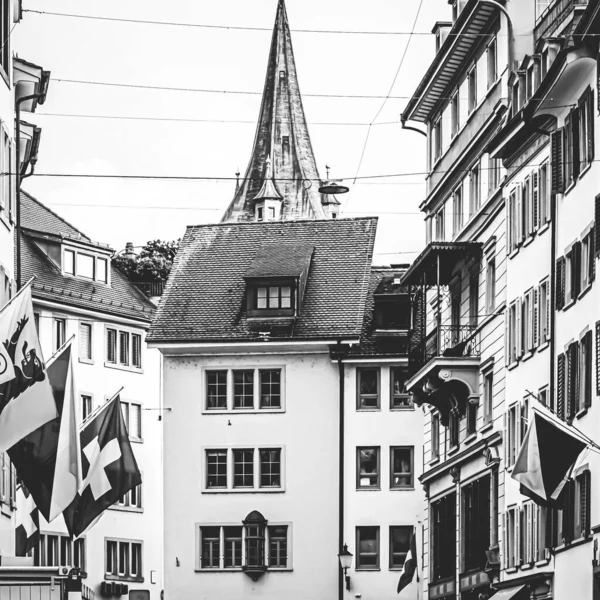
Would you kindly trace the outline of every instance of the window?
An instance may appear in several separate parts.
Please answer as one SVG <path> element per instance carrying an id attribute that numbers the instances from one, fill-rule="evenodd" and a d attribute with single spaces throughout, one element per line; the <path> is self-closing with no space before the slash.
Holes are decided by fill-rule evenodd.
<path id="1" fill-rule="evenodd" d="M 129 541 L 124 540 L 105 539 L 105 579 L 121 579 L 138 581 L 142 579 L 142 542 Z"/>
<path id="2" fill-rule="evenodd" d="M 255 526 L 243 527 L 239 525 L 198 525 L 198 549 L 196 557 L 196 569 L 200 571 L 228 570 L 233 569 L 241 570 L 244 565 L 253 566 L 266 566 L 270 569 L 291 569 L 291 525 L 281 523 L 269 523 L 264 533 L 259 532 L 260 528 Z"/>
<path id="3" fill-rule="evenodd" d="M 380 489 L 380 447 L 359 447 L 357 450 L 357 489 Z"/>
<path id="4" fill-rule="evenodd" d="M 142 408 L 140 404 L 125 401 L 121 401 L 122 411 L 125 423 L 130 439 L 142 440 L 141 421 Z"/>
<path id="5" fill-rule="evenodd" d="M 379 526 L 364 526 L 356 528 L 356 570 L 362 569 L 367 570 L 379 569 L 379 552 L 380 548 L 379 539 Z"/>
<path id="6" fill-rule="evenodd" d="M 85 421 L 89 417 L 92 412 L 93 408 L 93 401 L 91 395 L 81 394 L 81 409 L 82 421 Z"/>
<path id="7" fill-rule="evenodd" d="M 92 361 L 92 323 L 79 323 L 79 359 L 86 361 Z"/>
<path id="8" fill-rule="evenodd" d="M 405 384 L 408 377 L 408 372 L 406 368 L 400 367 L 392 367 L 390 371 L 391 395 L 391 409 L 400 409 L 413 408 L 413 403 L 410 394 L 406 392 Z"/>
<path id="9" fill-rule="evenodd" d="M 414 462 L 413 457 L 414 451 L 414 447 L 390 447 L 390 489 L 412 489 L 414 486 Z"/>
<path id="10" fill-rule="evenodd" d="M 508 509 L 505 515 L 505 566 L 507 569 L 514 568 L 520 565 L 520 549 L 521 547 L 520 538 L 521 540 L 520 531 L 521 520 L 519 508 L 515 506 Z"/>
<path id="11" fill-rule="evenodd" d="M 442 120 L 441 116 L 433 123 L 432 134 L 432 164 L 435 164 L 442 154 Z"/>
<path id="12" fill-rule="evenodd" d="M 490 315 L 495 311 L 496 288 L 496 262 L 495 257 L 496 256 L 488 258 L 486 268 L 486 316 Z"/>
<path id="13" fill-rule="evenodd" d="M 460 128 L 459 98 L 458 91 L 452 96 L 451 103 L 451 139 L 455 137 L 458 132 Z"/>
<path id="14" fill-rule="evenodd" d="M 477 429 L 478 402 L 474 399 L 469 399 L 467 403 L 466 412 L 466 430 L 467 436 L 471 435 L 476 433 Z"/>
<path id="15" fill-rule="evenodd" d="M 517 361 L 522 356 L 522 316 L 521 299 L 518 298 L 510 304 L 508 314 L 508 321 L 507 325 L 508 331 L 508 339 L 506 349 L 508 361 L 508 365 Z"/>
<path id="16" fill-rule="evenodd" d="M 455 577 L 456 569 L 456 552 L 452 552 L 456 547 L 456 494 L 452 493 L 436 501 L 431 503 L 431 538 L 432 582 L 451 577 Z"/>
<path id="17" fill-rule="evenodd" d="M 269 369 L 263 370 L 259 370 L 260 384 L 260 409 L 281 408 L 281 369 Z"/>
<path id="18" fill-rule="evenodd" d="M 480 209 L 481 195 L 480 168 L 479 162 L 471 168 L 469 175 L 469 215 L 472 216 Z"/>
<path id="19" fill-rule="evenodd" d="M 462 557 L 463 571 L 484 570 L 486 563 L 486 553 L 490 545 L 490 526 L 491 522 L 490 499 L 490 476 L 485 476 L 462 487 L 462 525 L 463 533 L 461 537 L 462 547 Z"/>
<path id="20" fill-rule="evenodd" d="M 531 184 L 531 178 L 527 176 L 521 189 L 522 197 L 521 207 L 522 213 L 522 231 L 521 238 L 524 239 L 531 235 L 532 231 L 532 219 L 531 217 L 532 213 Z"/>
<path id="21" fill-rule="evenodd" d="M 568 544 L 577 539 L 582 538 L 586 538 L 590 536 L 591 481 L 590 475 L 590 471 L 586 469 L 567 482 L 563 490 L 564 498 L 564 505 L 562 511 L 559 511 L 560 529 L 559 537 L 562 538 L 563 543 Z"/>
<path id="22" fill-rule="evenodd" d="M 252 488 L 254 485 L 254 449 L 233 449 L 233 488 L 249 487 Z"/>
<path id="23" fill-rule="evenodd" d="M 398 293 L 396 294 L 390 294 L 386 296 L 375 296 L 375 324 L 376 330 L 400 330 L 409 329 L 410 325 L 410 296 L 406 293 Z"/>
<path id="24" fill-rule="evenodd" d="M 468 88 L 468 114 L 470 114 L 475 108 L 477 104 L 477 84 L 476 69 L 477 68 L 473 67 L 467 76 Z"/>
<path id="25" fill-rule="evenodd" d="M 591 406 L 592 394 L 592 355 L 593 351 L 592 344 L 592 331 L 587 331 L 578 345 L 579 347 L 578 366 L 579 372 L 575 375 L 576 381 L 574 386 L 577 397 L 575 401 L 577 412 L 585 410 Z M 569 372 L 571 371 L 569 365 Z"/>
<path id="26" fill-rule="evenodd" d="M 512 467 L 514 464 L 520 447 L 521 435 L 521 419 L 520 404 L 515 402 L 508 410 L 507 423 L 507 435 L 506 458 L 506 464 L 507 468 Z"/>
<path id="27" fill-rule="evenodd" d="M 125 331 L 112 328 L 106 328 L 106 360 L 107 366 L 112 365 L 129 368 L 141 369 L 142 365 L 141 352 L 141 335 Z"/>
<path id="28" fill-rule="evenodd" d="M 401 569 L 403 566 L 410 547 L 410 541 L 413 531 L 413 526 L 409 525 L 410 526 L 390 526 L 389 533 L 390 546 L 389 555 L 389 569 Z"/>
<path id="29" fill-rule="evenodd" d="M 85 538 L 81 538 L 73 542 L 67 535 L 53 534 L 41 534 L 38 545 L 33 551 L 34 562 L 35 566 L 44 566 L 48 567 L 55 566 L 76 566 L 85 571 Z"/>
<path id="30" fill-rule="evenodd" d="M 64 263 L 63 268 L 64 272 L 67 274 L 75 275 L 75 252 L 71 250 L 65 250 L 63 256 Z"/>
<path id="31" fill-rule="evenodd" d="M 54 347 L 56 351 L 65 343 L 66 333 L 66 319 L 62 318 L 54 318 Z"/>
<path id="32" fill-rule="evenodd" d="M 141 484 L 133 488 L 118 500 L 116 506 L 125 508 L 125 507 L 142 509 L 142 499 Z"/>
<path id="33" fill-rule="evenodd" d="M 541 227 L 550 221 L 550 193 L 551 185 L 549 180 L 550 174 L 549 162 L 545 162 L 540 168 L 538 173 L 539 187 L 539 224 Z"/>
<path id="34" fill-rule="evenodd" d="M 0 30 L 1 37 L 0 39 L 1 43 L 0 54 L 0 65 L 8 78 L 9 74 L 10 46 L 10 31 L 11 24 L 10 9 L 11 3 L 7 0 L 2 0 L 0 16 L 1 17 Z"/>
<path id="35" fill-rule="evenodd" d="M 490 369 L 484 373 L 483 378 L 483 423 L 487 424 L 492 422 L 493 410 L 493 369 Z"/>
<path id="36" fill-rule="evenodd" d="M 102 258 L 98 258 L 96 262 L 96 280 L 104 283 L 108 283 L 108 264 L 107 260 Z"/>
<path id="37" fill-rule="evenodd" d="M 207 410 L 226 408 L 227 404 L 227 371 L 220 370 L 218 371 L 206 371 L 206 406 Z"/>
<path id="38" fill-rule="evenodd" d="M 240 370 L 238 371 L 233 371 L 234 395 L 234 409 L 252 409 L 254 406 L 254 370 Z"/>
<path id="39" fill-rule="evenodd" d="M 575 165 L 574 126 L 573 120 L 577 121 L 576 112 L 572 110 L 565 118 L 563 130 L 564 166 L 565 187 L 567 188 L 573 183 L 577 176 L 579 168 L 579 160 Z M 578 153 L 578 146 L 577 148 L 577 155 Z"/>
<path id="40" fill-rule="evenodd" d="M 488 197 L 492 195 L 498 187 L 500 183 L 501 175 L 501 160 L 497 158 L 491 158 L 490 156 L 488 164 Z"/>
<path id="41" fill-rule="evenodd" d="M 436 213 L 435 218 L 435 241 L 445 241 L 445 215 L 443 207 Z"/>
<path id="42" fill-rule="evenodd" d="M 281 487 L 281 449 L 260 449 L 260 488 L 277 488 Z"/>
<path id="43" fill-rule="evenodd" d="M 358 398 L 357 409 L 380 409 L 379 384 L 380 371 L 379 368 L 357 368 L 358 392 Z"/>
<path id="44" fill-rule="evenodd" d="M 449 444 L 451 449 L 458 447 L 459 441 L 459 428 L 460 424 L 459 421 L 459 417 L 455 413 L 451 413 L 449 419 L 448 434 Z"/>
<path id="45" fill-rule="evenodd" d="M 490 43 L 487 48 L 486 52 L 487 62 L 487 83 L 488 89 L 496 82 L 497 76 L 497 48 L 496 39 L 494 38 Z"/>
<path id="46" fill-rule="evenodd" d="M 469 280 L 469 323 L 472 328 L 476 328 L 478 324 L 479 302 L 479 266 L 471 274 Z"/>
<path id="47" fill-rule="evenodd" d="M 579 116 L 578 120 L 579 130 L 579 158 L 580 164 L 579 169 L 580 173 L 592 163 L 594 156 L 594 118 L 593 91 L 589 87 L 579 100 L 578 110 Z"/>
<path id="48" fill-rule="evenodd" d="M 525 352 L 532 352 L 534 346 L 533 342 L 534 318 L 534 300 L 533 289 L 529 289 L 525 294 L 522 304 L 522 333 L 521 331 L 522 339 L 522 345 Z"/>
<path id="49" fill-rule="evenodd" d="M 549 280 L 547 279 L 540 283 L 538 299 L 539 311 L 539 340 L 540 344 L 547 343 L 550 339 L 550 297 Z"/>
<path id="50" fill-rule="evenodd" d="M 463 226 L 463 202 L 462 185 L 454 191 L 453 196 L 453 237 L 456 237 L 461 230 Z"/>
<path id="51" fill-rule="evenodd" d="M 264 209 L 261 207 L 257 207 L 257 221 L 263 221 L 263 213 Z"/>
<path id="52" fill-rule="evenodd" d="M 256 287 L 256 298 L 255 307 L 257 310 L 272 309 L 288 309 L 292 308 L 292 287 L 288 285 L 282 286 L 273 285 L 273 286 Z"/>
<path id="53" fill-rule="evenodd" d="M 78 253 L 76 267 L 77 265 L 77 275 L 89 279 L 94 279 L 94 268 L 95 260 L 94 256 L 81 253 Z"/>
<path id="54" fill-rule="evenodd" d="M 208 489 L 227 488 L 227 450 L 207 450 L 206 455 L 207 473 L 206 486 Z"/>
<path id="55" fill-rule="evenodd" d="M 439 458 L 439 445 L 440 423 L 440 416 L 438 412 L 432 414 L 431 421 L 431 457 L 433 461 Z"/>

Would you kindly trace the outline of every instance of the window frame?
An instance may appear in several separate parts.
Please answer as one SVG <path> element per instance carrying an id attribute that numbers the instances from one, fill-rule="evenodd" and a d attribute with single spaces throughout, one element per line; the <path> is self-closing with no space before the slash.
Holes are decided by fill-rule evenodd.
<path id="1" fill-rule="evenodd" d="M 92 321 L 82 320 L 79 321 L 78 336 L 78 356 L 79 362 L 90 364 L 94 364 L 93 338 L 94 336 L 94 325 Z M 88 328 L 88 355 L 82 355 L 82 331 L 84 328 Z"/>
<path id="2" fill-rule="evenodd" d="M 381 367 L 365 366 L 358 366 L 356 370 L 357 402 L 356 407 L 356 411 L 377 411 L 381 410 Z M 362 374 L 368 371 L 374 371 L 376 374 L 376 381 L 377 389 L 376 393 L 364 393 L 361 391 L 362 379 Z M 369 399 L 376 398 L 376 406 L 369 406 L 364 404 L 365 398 Z"/>
<path id="3" fill-rule="evenodd" d="M 410 538 L 413 534 L 414 529 L 414 525 L 389 525 L 389 570 L 394 571 L 403 569 L 407 554 L 410 549 Z M 394 530 L 403 528 L 409 531 L 407 552 L 394 552 Z M 394 563 L 394 554 L 404 554 L 404 560 L 400 563 Z"/>
<path id="4" fill-rule="evenodd" d="M 356 490 L 381 490 L 381 446 L 356 446 Z M 361 483 L 361 452 L 366 451 L 367 450 L 374 451 L 376 458 L 376 469 L 375 473 L 363 473 L 365 480 L 368 476 L 371 481 L 373 474 L 375 477 L 375 484 L 365 485 Z"/>
<path id="5" fill-rule="evenodd" d="M 105 324 L 104 339 L 104 366 L 108 368 L 127 371 L 134 373 L 143 373 L 143 351 L 144 339 L 142 333 L 128 328 L 124 328 L 117 325 L 109 324 Z M 133 352 L 134 338 L 139 339 L 139 367 L 133 363 Z M 123 336 L 127 336 L 126 351 L 126 361 L 122 362 L 123 355 L 122 351 L 121 342 Z M 111 345 L 114 356 L 114 361 L 109 360 L 110 356 L 109 349 L 110 336 L 109 332 L 114 332 L 114 340 Z"/>
<path id="6" fill-rule="evenodd" d="M 414 480 L 415 476 L 414 467 L 414 446 L 390 446 L 390 453 L 389 460 L 390 458 L 389 486 L 390 490 L 414 490 Z M 394 481 L 396 475 L 406 476 L 406 473 L 402 472 L 397 475 L 394 471 L 394 453 L 399 450 L 408 450 L 410 458 L 409 462 L 410 464 L 408 475 L 410 479 L 410 484 L 395 484 Z"/>
<path id="7" fill-rule="evenodd" d="M 356 546 L 355 544 L 356 552 L 356 562 L 355 571 L 376 571 L 380 570 L 381 553 L 380 526 L 370 525 L 363 526 L 355 526 Z M 375 552 L 367 553 L 374 555 L 376 564 L 374 565 L 361 565 L 361 558 L 365 553 L 360 551 L 361 536 L 361 532 L 367 529 L 373 529 L 375 532 L 375 544 L 376 548 Z"/>
<path id="8" fill-rule="evenodd" d="M 390 388 L 390 411 L 414 410 L 415 409 L 411 394 L 407 392 L 403 391 L 396 393 L 394 385 L 395 383 L 395 373 L 400 370 L 406 374 L 404 381 L 408 380 L 408 369 L 404 366 L 393 366 L 389 368 Z M 405 386 L 401 389 L 405 390 Z"/>
<path id="9" fill-rule="evenodd" d="M 59 350 L 63 346 L 66 341 L 67 331 L 67 317 L 62 315 L 58 316 L 53 314 L 53 345 L 54 351 Z"/>
<path id="10" fill-rule="evenodd" d="M 144 582 L 143 571 L 144 561 L 143 556 L 144 544 L 143 540 L 132 539 L 128 538 L 104 537 L 104 579 L 118 581 Z M 140 548 L 140 569 L 141 574 L 132 575 L 133 555 L 134 545 Z M 115 544 L 115 552 L 116 572 L 108 570 L 109 565 L 107 548 L 109 544 Z M 127 563 L 125 571 L 122 574 L 119 572 L 120 552 L 121 545 L 126 545 L 128 550 L 127 555 Z"/>

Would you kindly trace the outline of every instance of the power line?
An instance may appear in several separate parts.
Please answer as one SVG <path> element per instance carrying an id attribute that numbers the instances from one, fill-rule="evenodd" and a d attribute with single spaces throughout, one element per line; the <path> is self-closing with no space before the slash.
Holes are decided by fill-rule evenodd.
<path id="1" fill-rule="evenodd" d="M 150 20 L 146 19 L 137 19 L 91 15 L 76 14 L 24 9 L 23 12 L 50 16 L 123 23 L 192 28 L 199 28 L 236 31 L 247 31 L 272 32 L 272 28 L 268 27 L 240 26 L 213 24 L 191 23 Z M 429 31 L 384 31 L 350 30 L 308 29 L 290 29 L 295 33 L 359 35 L 403 36 L 408 35 L 430 36 L 435 34 Z M 472 38 L 483 37 L 488 38 L 497 36 L 497 33 L 449 33 L 448 35 L 454 37 L 468 37 Z"/>

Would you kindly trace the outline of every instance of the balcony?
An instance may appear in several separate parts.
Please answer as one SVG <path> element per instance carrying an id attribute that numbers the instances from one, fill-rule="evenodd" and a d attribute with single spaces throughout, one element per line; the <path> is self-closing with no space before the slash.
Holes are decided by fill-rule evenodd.
<path id="1" fill-rule="evenodd" d="M 588 0 L 557 0 L 544 11 L 537 21 L 534 31 L 534 43 L 537 44 L 540 39 L 553 37 L 559 29 L 566 21 L 571 19 L 577 13 L 581 13 L 588 4 Z"/>

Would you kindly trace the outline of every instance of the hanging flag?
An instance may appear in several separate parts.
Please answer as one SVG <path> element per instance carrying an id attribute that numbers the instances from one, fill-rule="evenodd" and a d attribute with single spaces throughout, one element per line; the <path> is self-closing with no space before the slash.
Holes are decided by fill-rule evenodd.
<path id="1" fill-rule="evenodd" d="M 31 287 L 27 284 L 0 313 L 0 452 L 6 451 L 20 440 L 46 423 L 56 418 L 58 414 L 44 365 L 34 318 L 31 296 Z"/>
<path id="2" fill-rule="evenodd" d="M 413 528 L 409 544 L 409 549 L 407 553 L 397 588 L 397 592 L 398 594 L 413 581 L 415 573 L 417 573 L 416 580 L 419 581 L 417 565 L 416 536 L 416 528 Z"/>
<path id="3" fill-rule="evenodd" d="M 45 424 L 13 446 L 8 452 L 19 477 L 26 485 L 41 513 L 48 522 L 52 521 L 67 508 L 76 496 L 81 479 L 81 469 L 79 443 L 79 431 L 76 413 L 76 397 L 72 361 L 72 343 L 69 342 L 47 362 L 47 374 L 53 393 L 59 416 Z"/>
<path id="4" fill-rule="evenodd" d="M 522 494 L 533 499 L 538 505 L 560 507 L 560 494 L 569 474 L 579 455 L 586 446 L 585 442 L 571 434 L 562 427 L 538 412 L 534 411 L 512 472 L 511 477 L 520 483 L 520 490 Z"/>
<path id="5" fill-rule="evenodd" d="M 24 485 L 20 484 L 16 490 L 16 502 L 17 508 L 16 517 L 15 540 L 15 556 L 26 556 L 28 552 L 37 546 L 40 538 L 39 517 L 39 511 L 30 493 Z"/>
<path id="6" fill-rule="evenodd" d="M 82 469 L 83 480 L 77 497 L 65 513 L 65 523 L 74 537 L 81 535 L 104 511 L 132 489 L 141 483 L 141 475 L 134 456 L 123 417 L 120 399 L 118 395 L 94 417 L 89 420 L 81 431 Z"/>

